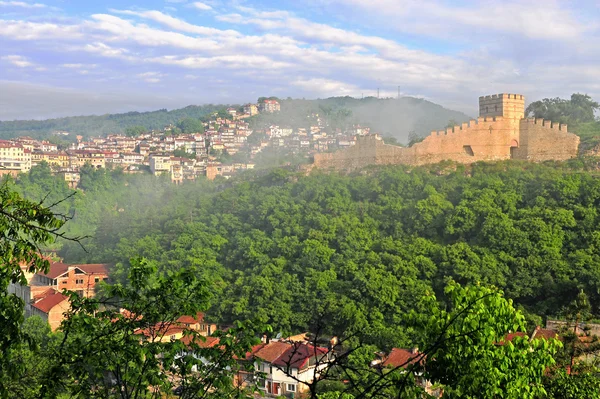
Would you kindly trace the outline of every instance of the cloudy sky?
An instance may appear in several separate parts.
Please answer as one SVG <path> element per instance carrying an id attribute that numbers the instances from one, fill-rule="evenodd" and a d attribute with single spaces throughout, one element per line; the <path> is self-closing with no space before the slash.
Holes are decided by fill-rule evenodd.
<path id="1" fill-rule="evenodd" d="M 191 104 L 248 102 L 262 96 L 313 98 L 347 95 L 356 97 L 375 95 L 380 87 L 381 96 L 396 96 L 399 85 L 402 95 L 419 96 L 475 116 L 478 95 L 506 92 L 524 93 L 530 101 L 546 97 L 565 97 L 574 92 L 585 92 L 600 101 L 600 0 L 501 0 L 497 1 L 441 0 L 205 0 L 201 2 L 186 0 L 0 0 L 0 120 L 23 119 L 179 107 Z"/>

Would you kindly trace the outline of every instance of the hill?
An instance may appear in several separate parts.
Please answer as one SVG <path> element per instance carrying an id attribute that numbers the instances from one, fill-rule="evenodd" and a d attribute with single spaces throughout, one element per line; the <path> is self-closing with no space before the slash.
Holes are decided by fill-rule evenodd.
<path id="1" fill-rule="evenodd" d="M 409 97 L 398 99 L 379 99 L 372 97 L 357 99 L 349 97 L 334 97 L 326 99 L 310 100 L 291 99 L 281 100 L 281 112 L 273 114 L 263 114 L 250 119 L 254 127 L 272 124 L 289 125 L 296 127 L 304 126 L 307 122 L 307 115 L 317 114 L 325 118 L 332 127 L 342 127 L 357 123 L 371 127 L 373 131 L 395 137 L 401 141 L 407 141 L 408 133 L 425 134 L 432 130 L 443 128 L 451 119 L 461 122 L 470 119 L 465 114 L 447 109 L 441 106 L 425 100 Z M 131 112 L 120 114 L 113 114 L 69 117 L 37 121 L 35 120 L 0 121 L 0 138 L 6 139 L 18 136 L 27 135 L 36 138 L 45 138 L 57 131 L 65 131 L 70 133 L 70 138 L 80 134 L 85 137 L 124 132 L 127 127 L 136 126 L 143 126 L 149 129 L 158 129 L 186 118 L 202 118 L 213 112 L 224 109 L 227 105 L 211 105 L 191 106 L 169 111 L 165 109 L 149 112 Z"/>
<path id="2" fill-rule="evenodd" d="M 150 130 L 155 129 L 161 129 L 170 124 L 174 124 L 185 118 L 202 118 L 227 106 L 209 104 L 201 106 L 190 105 L 184 108 L 169 111 L 165 109 L 148 112 L 131 112 L 119 114 L 112 114 L 68 117 L 43 120 L 30 120 L 0 121 L 0 139 L 7 139 L 25 135 L 39 139 L 46 138 L 56 131 L 65 131 L 70 133 L 69 139 L 74 139 L 77 134 L 85 137 L 105 135 L 111 133 L 123 133 L 127 127 L 138 126 L 143 126 Z"/>

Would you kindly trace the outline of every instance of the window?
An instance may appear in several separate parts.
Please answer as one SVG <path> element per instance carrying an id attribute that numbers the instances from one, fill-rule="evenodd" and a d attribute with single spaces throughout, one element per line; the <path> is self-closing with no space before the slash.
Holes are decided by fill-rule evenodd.
<path id="1" fill-rule="evenodd" d="M 108 277 L 104 277 L 103 280 L 104 281 L 108 281 Z"/>
<path id="2" fill-rule="evenodd" d="M 82 279 L 76 279 L 76 284 L 83 284 L 84 282 L 84 280 Z"/>
<path id="3" fill-rule="evenodd" d="M 97 281 L 98 283 L 100 279 L 98 278 L 100 277 L 95 277 L 94 281 L 97 283 Z"/>
<path id="4" fill-rule="evenodd" d="M 289 392 L 296 392 L 296 385 L 294 384 L 287 384 L 287 389 L 285 389 Z"/>

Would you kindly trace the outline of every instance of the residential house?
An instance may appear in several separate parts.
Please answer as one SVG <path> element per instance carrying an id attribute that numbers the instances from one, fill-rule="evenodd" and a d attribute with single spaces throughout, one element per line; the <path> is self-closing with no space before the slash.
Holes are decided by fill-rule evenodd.
<path id="1" fill-rule="evenodd" d="M 243 109 L 244 113 L 245 114 L 251 116 L 257 115 L 259 113 L 258 108 L 256 104 L 249 103 L 249 104 L 244 105 Z"/>
<path id="2" fill-rule="evenodd" d="M 393 348 L 389 354 L 383 354 L 377 359 L 372 362 L 372 366 L 384 369 L 399 369 L 403 370 L 414 365 L 423 362 L 425 358 L 422 353 L 421 354 L 417 348 L 410 349 L 398 348 Z M 416 372 L 417 383 L 422 386 L 429 395 L 438 398 L 442 396 L 442 391 L 438 388 L 434 388 L 430 381 L 420 376 L 420 372 Z"/>
<path id="3" fill-rule="evenodd" d="M 47 272 L 39 272 L 34 275 L 30 283 L 33 295 L 47 288 L 52 288 L 61 291 L 65 289 L 77 292 L 81 297 L 93 297 L 95 294 L 95 285 L 100 281 L 107 281 L 109 277 L 109 266 L 106 264 L 80 264 L 70 265 L 59 262 L 53 262 L 50 266 Z"/>
<path id="4" fill-rule="evenodd" d="M 5 140 L 0 140 L 0 169 L 9 170 L 13 170 L 19 172 L 28 172 L 31 168 L 31 151 L 24 148 L 22 144 Z"/>
<path id="5" fill-rule="evenodd" d="M 328 348 L 319 347 L 303 342 L 273 341 L 257 349 L 251 357 L 254 362 L 255 378 L 258 377 L 258 387 L 270 396 L 296 396 L 309 390 L 308 384 L 312 383 L 329 364 L 332 359 L 332 353 Z"/>
<path id="6" fill-rule="evenodd" d="M 160 175 L 164 173 L 170 173 L 171 169 L 171 156 L 168 154 L 150 154 L 149 158 L 150 168 L 153 175 Z"/>
<path id="7" fill-rule="evenodd" d="M 33 298 L 33 302 L 31 305 L 31 315 L 36 315 L 48 322 L 52 331 L 56 331 L 64 318 L 64 313 L 70 309 L 70 304 L 67 297 L 53 288 L 49 288 L 39 295 Z"/>
<path id="8" fill-rule="evenodd" d="M 267 99 L 265 100 L 259 104 L 259 111 L 262 112 L 266 112 L 271 113 L 280 111 L 280 104 L 278 101 L 274 100 Z"/>

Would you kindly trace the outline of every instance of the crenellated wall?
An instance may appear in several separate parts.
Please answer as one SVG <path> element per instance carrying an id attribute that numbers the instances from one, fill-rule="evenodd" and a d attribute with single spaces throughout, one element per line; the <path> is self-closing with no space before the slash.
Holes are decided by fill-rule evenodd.
<path id="1" fill-rule="evenodd" d="M 358 138 L 355 146 L 334 153 L 318 154 L 314 155 L 314 167 L 326 169 L 351 170 L 374 164 L 395 164 L 420 165 L 435 163 L 446 160 L 450 160 L 462 163 L 503 160 L 512 158 L 535 161 L 553 160 L 564 160 L 577 156 L 579 141 L 579 137 L 567 131 L 567 126 L 540 120 L 524 119 L 524 96 L 517 94 L 499 94 L 479 98 L 480 117 L 467 123 L 440 131 L 434 131 L 421 142 L 409 147 L 401 147 L 384 144 L 378 136 L 369 136 Z"/>
<path id="2" fill-rule="evenodd" d="M 540 119 L 522 119 L 520 122 L 520 133 L 521 141 L 518 149 L 515 150 L 514 158 L 519 159 L 535 161 L 556 160 L 565 160 L 573 158 L 577 156 L 580 139 L 579 136 L 569 132 L 566 124 L 553 123 L 551 121 Z"/>

